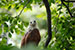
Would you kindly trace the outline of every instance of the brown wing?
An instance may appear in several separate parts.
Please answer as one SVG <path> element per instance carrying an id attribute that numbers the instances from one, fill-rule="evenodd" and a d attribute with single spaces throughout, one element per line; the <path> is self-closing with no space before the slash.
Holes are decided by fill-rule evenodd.
<path id="1" fill-rule="evenodd" d="M 26 37 L 29 33 L 30 31 L 26 33 L 23 37 L 21 41 L 21 47 L 25 45 L 25 41 Z"/>
<path id="2" fill-rule="evenodd" d="M 22 49 L 22 45 L 23 47 L 25 43 L 25 36 L 24 36 L 21 41 L 21 47 Z"/>
<path id="3" fill-rule="evenodd" d="M 40 34 L 38 29 L 34 29 L 34 30 L 27 32 L 23 38 L 21 43 L 21 47 L 29 43 L 31 43 L 31 42 L 36 44 L 37 46 L 41 38 Z"/>
<path id="4" fill-rule="evenodd" d="M 28 35 L 27 37 L 26 35 L 26 44 L 31 43 L 31 42 L 36 44 L 37 46 L 41 38 L 40 33 L 38 29 L 35 29 L 31 31 Z"/>

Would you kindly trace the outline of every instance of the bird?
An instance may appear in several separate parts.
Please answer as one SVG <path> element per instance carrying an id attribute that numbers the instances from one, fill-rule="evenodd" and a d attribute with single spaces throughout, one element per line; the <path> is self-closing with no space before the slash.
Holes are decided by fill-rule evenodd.
<path id="1" fill-rule="evenodd" d="M 24 35 L 21 41 L 21 49 L 24 45 L 25 46 L 30 43 L 34 43 L 37 47 L 39 43 L 41 39 L 41 38 L 39 30 L 36 26 L 37 22 L 36 24 L 36 20 L 31 20 L 29 23 L 26 34 Z"/>

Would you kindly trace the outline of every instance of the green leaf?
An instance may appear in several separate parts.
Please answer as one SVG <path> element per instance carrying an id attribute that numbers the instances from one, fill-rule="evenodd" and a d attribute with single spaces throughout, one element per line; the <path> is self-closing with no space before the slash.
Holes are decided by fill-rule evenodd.
<path id="1" fill-rule="evenodd" d="M 8 8 L 9 11 L 11 8 L 11 4 Z"/>
<path id="2" fill-rule="evenodd" d="M 21 30 L 24 30 L 23 25 L 23 24 L 20 25 L 19 23 L 18 26 Z"/>
<path id="3" fill-rule="evenodd" d="M 13 28 L 10 29 L 11 33 L 13 33 Z"/>
<path id="4" fill-rule="evenodd" d="M 26 32 L 21 32 L 21 35 L 24 35 L 25 33 Z"/>
<path id="5" fill-rule="evenodd" d="M 27 22 L 24 23 L 25 27 L 26 27 L 30 24 Z"/>
<path id="6" fill-rule="evenodd" d="M 0 36 L 2 32 L 2 28 L 0 26 Z"/>
<path id="7" fill-rule="evenodd" d="M 20 30 L 17 28 L 15 28 L 15 30 L 16 34 L 20 34 Z"/>
<path id="8" fill-rule="evenodd" d="M 17 24 L 17 18 L 13 18 L 15 19 L 11 22 L 14 24 Z"/>
<path id="9" fill-rule="evenodd" d="M 11 25 L 10 31 L 12 32 L 10 33 L 14 33 L 13 29 L 15 28 L 15 25 Z"/>
<path id="10" fill-rule="evenodd" d="M 8 46 L 12 46 L 12 44 L 8 44 Z"/>
<path id="11" fill-rule="evenodd" d="M 12 36 L 10 32 L 9 33 L 8 35 L 11 39 Z"/>
<path id="12" fill-rule="evenodd" d="M 2 0 L 2 3 L 6 4 L 6 2 Z"/>
<path id="13" fill-rule="evenodd" d="M 7 38 L 5 37 L 2 38 L 2 43 L 6 44 L 7 42 Z"/>
<path id="14" fill-rule="evenodd" d="M 4 31 L 5 33 L 8 32 L 8 27 L 4 27 Z"/>
<path id="15" fill-rule="evenodd" d="M 4 27 L 8 27 L 9 26 L 5 23 L 4 22 Z"/>
<path id="16" fill-rule="evenodd" d="M 55 3 L 55 0 L 48 0 L 50 7 L 51 5 L 51 3 Z"/>
<path id="17" fill-rule="evenodd" d="M 16 7 L 16 9 L 19 9 L 19 7 Z"/>
<path id="18" fill-rule="evenodd" d="M 72 7 L 73 7 L 73 3 L 69 3 L 69 6 Z"/>

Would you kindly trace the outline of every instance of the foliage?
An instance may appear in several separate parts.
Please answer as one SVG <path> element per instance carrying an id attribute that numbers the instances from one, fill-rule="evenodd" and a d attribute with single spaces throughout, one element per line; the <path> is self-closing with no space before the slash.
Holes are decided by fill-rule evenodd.
<path id="1" fill-rule="evenodd" d="M 74 50 L 75 48 L 75 37 L 74 39 L 75 35 L 75 18 L 71 18 L 66 9 L 62 4 L 62 8 L 61 5 L 61 4 L 60 0 L 48 0 L 49 3 L 51 7 L 50 10 L 51 8 L 52 21 L 51 19 L 52 23 L 52 38 L 51 43 L 50 41 L 48 48 L 46 49 L 51 50 L 49 49 L 54 50 Z M 5 50 L 3 49 L 10 50 L 13 48 L 15 48 L 18 50 L 18 48 L 16 48 L 14 45 L 14 47 L 10 44 L 7 44 L 8 38 L 9 37 L 10 39 L 12 36 L 13 33 L 14 35 L 15 31 L 17 35 L 22 34 L 20 35 L 24 35 L 25 30 L 26 32 L 25 27 L 29 26 L 28 25 L 28 21 L 26 22 L 27 21 L 23 21 L 22 17 L 18 17 L 17 15 L 13 17 L 13 13 L 14 15 L 13 11 L 14 9 L 17 13 L 18 14 L 19 14 L 18 11 L 19 13 L 24 6 L 26 2 L 27 3 L 29 1 L 27 0 L 10 0 L 12 1 L 8 0 L 0 0 L 0 11 L 1 9 L 0 14 L 0 36 L 2 39 L 2 41 L 0 41 L 0 50 Z M 40 13 L 38 14 L 33 15 L 37 17 L 34 18 L 37 18 L 39 22 L 38 22 L 40 26 L 38 27 L 43 28 L 47 30 L 46 12 L 41 12 L 43 13 L 38 12 Z M 40 8 L 44 6 L 43 2 L 41 1 L 43 0 L 30 0 L 30 2 L 25 6 L 27 7 L 23 10 L 26 12 L 28 11 L 31 12 L 28 10 L 33 10 L 32 8 L 32 4 L 35 5 L 39 5 Z M 43 41 L 46 40 L 47 36 L 47 31 L 44 35 L 40 35 L 42 36 L 41 41 L 39 45 L 42 50 L 43 47 L 45 42 Z M 72 9 L 70 8 L 72 13 L 73 11 L 74 13 L 74 10 L 75 8 Z M 73 5 L 71 2 L 70 7 L 72 7 L 73 7 Z M 6 36 L 7 33 L 8 37 Z M 11 11 L 12 9 L 12 13 Z M 43 21 L 42 19 L 43 17 Z"/>

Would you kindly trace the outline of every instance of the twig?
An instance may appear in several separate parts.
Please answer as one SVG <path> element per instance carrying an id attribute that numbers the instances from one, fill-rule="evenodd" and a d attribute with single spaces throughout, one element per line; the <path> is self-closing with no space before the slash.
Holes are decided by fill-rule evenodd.
<path id="1" fill-rule="evenodd" d="M 61 0 L 62 4 L 65 6 L 66 6 L 67 9 L 71 17 L 73 17 L 70 11 L 68 6 L 64 4 L 63 0 Z"/>
<path id="2" fill-rule="evenodd" d="M 19 17 L 24 9 L 30 1 L 31 0 L 28 0 L 28 3 L 27 1 L 23 8 L 17 16 Z"/>
<path id="3" fill-rule="evenodd" d="M 62 0 L 65 2 L 75 2 L 75 1 L 71 1 L 67 0 L 69 1 Z"/>

